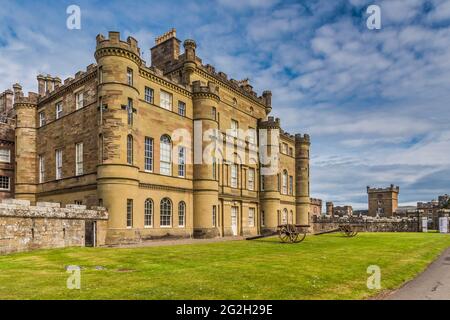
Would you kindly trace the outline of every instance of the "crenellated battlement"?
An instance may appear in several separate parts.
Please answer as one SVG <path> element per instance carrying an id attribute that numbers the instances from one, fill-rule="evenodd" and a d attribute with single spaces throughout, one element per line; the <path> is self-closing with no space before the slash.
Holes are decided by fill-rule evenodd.
<path id="1" fill-rule="evenodd" d="M 310 141 L 310 136 L 307 134 L 297 134 L 296 133 L 295 138 L 296 143 L 308 143 L 309 145 Z"/>
<path id="2" fill-rule="evenodd" d="M 142 64 L 140 47 L 139 49 L 138 45 L 138 41 L 134 38 L 130 36 L 124 41 L 120 39 L 120 32 L 110 31 L 107 38 L 101 34 L 97 35 L 96 40 L 96 51 L 95 56 L 97 60 L 99 57 L 107 55 L 116 55 L 126 57 L 134 61 L 140 65 Z"/>
<path id="3" fill-rule="evenodd" d="M 275 118 L 271 116 L 270 116 L 266 119 L 268 120 L 260 120 L 258 124 L 258 127 L 261 129 L 280 129 L 281 125 L 280 120 L 279 118 Z"/>
<path id="4" fill-rule="evenodd" d="M 371 193 L 388 192 L 395 192 L 399 193 L 399 186 L 394 186 L 392 183 L 389 187 L 385 188 L 372 188 L 369 186 L 367 186 L 367 193 Z"/>
<path id="5" fill-rule="evenodd" d="M 194 81 L 192 84 L 192 91 L 194 95 L 194 97 L 197 96 L 204 96 L 209 95 L 213 98 L 217 100 L 219 100 L 219 87 L 215 84 L 214 83 L 209 81 L 206 85 L 200 81 Z"/>

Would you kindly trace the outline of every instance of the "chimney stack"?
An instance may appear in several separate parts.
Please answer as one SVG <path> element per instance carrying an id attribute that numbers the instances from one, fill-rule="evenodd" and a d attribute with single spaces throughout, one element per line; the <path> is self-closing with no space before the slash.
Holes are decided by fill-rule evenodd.
<path id="1" fill-rule="evenodd" d="M 176 38 L 176 29 L 172 29 L 161 36 L 160 36 L 155 39 L 155 46 L 151 50 L 151 62 L 152 66 L 164 71 L 166 65 L 177 60 L 180 54 L 180 45 L 181 41 Z"/>
<path id="2" fill-rule="evenodd" d="M 45 86 L 46 87 L 45 77 L 41 74 L 37 76 L 38 86 L 38 92 L 39 96 L 45 96 L 46 92 Z"/>
<path id="3" fill-rule="evenodd" d="M 13 85 L 14 97 L 14 102 L 17 102 L 20 97 L 23 97 L 22 86 L 19 84 L 17 83 Z"/>

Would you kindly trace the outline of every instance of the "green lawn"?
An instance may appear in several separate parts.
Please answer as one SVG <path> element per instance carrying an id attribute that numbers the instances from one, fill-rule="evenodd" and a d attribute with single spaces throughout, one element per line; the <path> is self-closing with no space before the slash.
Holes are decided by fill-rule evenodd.
<path id="1" fill-rule="evenodd" d="M 74 248 L 39 251 L 0 256 L 0 299 L 360 299 L 375 295 L 381 291 L 367 290 L 366 283 L 368 275 L 366 271 L 369 265 L 379 265 L 382 273 L 382 290 L 396 288 L 420 272 L 450 244 L 450 236 L 434 233 L 360 233 L 356 238 L 347 238 L 337 234 L 307 237 L 301 244 L 282 244 L 275 238 L 247 241 L 234 241 L 217 243 L 124 249 L 110 248 Z M 81 290 L 70 290 L 66 288 L 67 275 L 65 268 L 68 264 L 81 266 Z"/>

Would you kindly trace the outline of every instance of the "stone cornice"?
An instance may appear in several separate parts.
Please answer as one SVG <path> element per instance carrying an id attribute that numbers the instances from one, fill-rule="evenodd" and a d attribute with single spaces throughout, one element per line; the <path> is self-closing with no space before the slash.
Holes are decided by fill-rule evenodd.
<path id="1" fill-rule="evenodd" d="M 95 54 L 95 58 L 97 59 L 106 56 L 114 55 L 115 56 L 123 57 L 129 59 L 133 61 L 140 66 L 142 63 L 142 59 L 132 51 L 117 47 L 113 46 L 109 47 L 103 47 L 96 50 Z"/>
<path id="2" fill-rule="evenodd" d="M 193 193 L 193 189 L 187 188 L 182 188 L 169 186 L 152 184 L 143 183 L 139 183 L 139 188 L 146 189 L 158 190 L 171 191 L 189 193 Z"/>
<path id="3" fill-rule="evenodd" d="M 140 68 L 139 72 L 140 76 L 157 83 L 165 87 L 182 94 L 187 97 L 191 98 L 192 97 L 192 93 L 188 90 L 174 83 L 160 77 L 142 68 Z"/>

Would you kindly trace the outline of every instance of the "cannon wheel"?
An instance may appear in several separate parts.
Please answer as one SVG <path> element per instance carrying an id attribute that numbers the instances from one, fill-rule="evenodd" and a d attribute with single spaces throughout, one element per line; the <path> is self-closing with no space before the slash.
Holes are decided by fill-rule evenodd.
<path id="1" fill-rule="evenodd" d="M 341 230 L 345 236 L 350 237 L 355 237 L 358 233 L 352 226 L 348 225 L 343 225 L 345 226 L 341 226 Z"/>
<path id="2" fill-rule="evenodd" d="M 283 243 L 298 243 L 304 240 L 306 236 L 306 232 L 299 232 L 296 226 L 287 224 L 280 227 L 279 231 L 279 235 L 280 239 Z"/>

